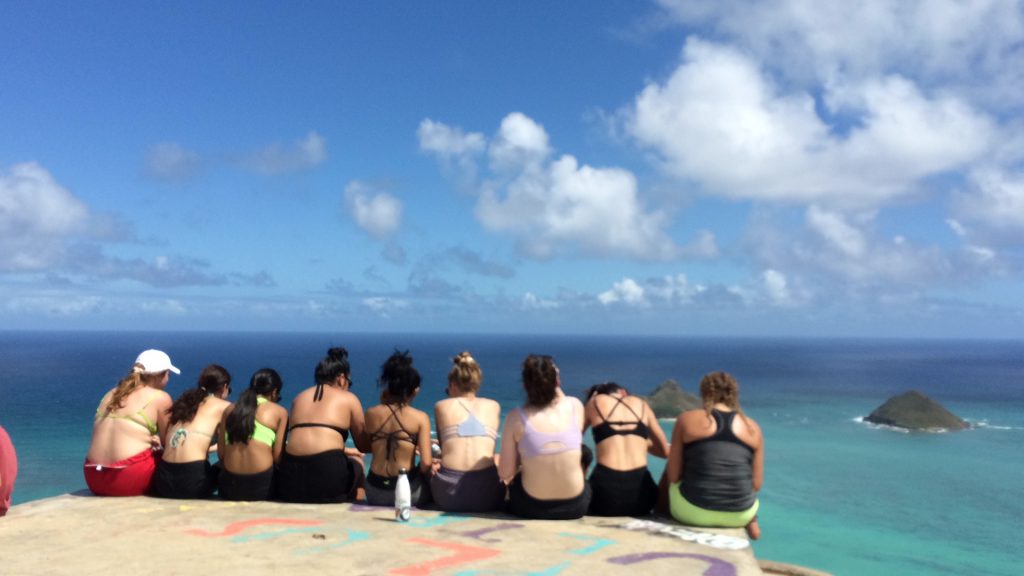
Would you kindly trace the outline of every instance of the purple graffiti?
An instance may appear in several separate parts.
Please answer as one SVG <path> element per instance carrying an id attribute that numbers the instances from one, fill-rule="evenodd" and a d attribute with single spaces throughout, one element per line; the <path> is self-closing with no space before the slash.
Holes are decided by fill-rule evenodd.
<path id="1" fill-rule="evenodd" d="M 718 558 L 701 554 L 669 552 L 650 552 L 646 553 L 640 553 L 608 558 L 606 562 L 625 565 L 665 558 L 691 558 L 705 561 L 710 565 L 703 573 L 704 576 L 736 576 L 737 572 L 735 566 L 730 563 Z"/>
<path id="2" fill-rule="evenodd" d="M 500 539 L 492 538 L 483 538 L 482 536 L 489 533 L 499 531 L 526 527 L 524 524 L 516 523 L 502 523 L 494 526 L 470 531 L 460 532 L 456 533 L 462 536 L 466 536 L 486 542 L 500 542 Z"/>
<path id="3" fill-rule="evenodd" d="M 365 504 L 352 503 L 348 511 L 355 512 L 365 512 L 380 511 L 386 507 L 363 505 Z"/>

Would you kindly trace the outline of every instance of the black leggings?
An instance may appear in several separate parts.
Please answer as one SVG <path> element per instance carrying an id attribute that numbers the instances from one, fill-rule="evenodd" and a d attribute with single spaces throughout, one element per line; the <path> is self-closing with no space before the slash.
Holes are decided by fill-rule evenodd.
<path id="1" fill-rule="evenodd" d="M 273 497 L 274 489 L 274 468 L 272 467 L 262 472 L 251 474 L 234 474 L 225 469 L 221 472 L 219 480 L 219 496 L 223 499 L 237 501 L 250 501 L 269 500 Z"/>
<path id="2" fill-rule="evenodd" d="M 296 456 L 285 452 L 277 469 L 276 483 L 278 496 L 286 502 L 309 503 L 335 503 L 353 500 L 359 487 L 363 484 L 364 474 L 362 466 L 354 462 L 340 448 L 310 455 Z"/>
<path id="3" fill-rule="evenodd" d="M 509 488 L 509 500 L 507 510 L 509 514 L 525 518 L 556 520 L 568 520 L 581 518 L 586 514 L 591 498 L 591 490 L 589 484 L 585 482 L 583 490 L 579 496 L 573 498 L 561 500 L 545 500 L 537 499 L 529 495 L 522 486 L 521 475 L 517 474 Z"/>
<path id="4" fill-rule="evenodd" d="M 646 466 L 632 470 L 624 471 L 615 470 L 598 464 L 589 479 L 593 495 L 587 514 L 599 516 L 641 516 L 649 514 L 656 504 L 658 496 L 658 488 Z"/>

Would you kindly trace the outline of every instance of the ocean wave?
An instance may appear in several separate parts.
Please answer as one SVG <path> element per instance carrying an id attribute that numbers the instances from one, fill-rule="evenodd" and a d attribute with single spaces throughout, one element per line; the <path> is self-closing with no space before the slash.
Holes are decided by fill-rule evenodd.
<path id="1" fill-rule="evenodd" d="M 859 416 L 852 419 L 852 421 L 862 424 L 872 429 L 881 430 L 886 430 L 898 432 L 906 434 L 910 433 L 910 430 L 894 426 L 869 422 L 867 421 L 865 416 Z"/>
<path id="2" fill-rule="evenodd" d="M 982 428 L 992 430 L 1012 431 L 1013 430 L 1024 430 L 1024 427 L 1014 426 L 1010 426 L 993 424 L 986 420 L 980 420 L 976 422 L 969 421 L 972 428 Z"/>

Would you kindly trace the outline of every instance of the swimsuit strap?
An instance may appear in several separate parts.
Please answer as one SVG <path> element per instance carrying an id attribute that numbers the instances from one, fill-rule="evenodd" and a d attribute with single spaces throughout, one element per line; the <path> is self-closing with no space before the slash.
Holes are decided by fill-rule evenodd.
<path id="1" fill-rule="evenodd" d="M 484 425 L 476 415 L 460 398 L 456 398 L 457 403 L 467 412 L 468 416 L 465 420 L 457 424 L 446 426 L 439 431 L 442 440 L 453 436 L 462 438 L 477 437 L 487 437 L 496 440 L 497 436 L 497 432 L 494 428 Z"/>
<path id="2" fill-rule="evenodd" d="M 314 422 L 306 422 L 304 423 L 298 423 L 291 425 L 288 429 L 288 433 L 297 428 L 305 428 L 320 427 L 330 429 L 338 433 L 342 436 L 343 441 L 347 441 L 349 431 L 339 426 L 324 423 Z"/>
<path id="3" fill-rule="evenodd" d="M 389 404 L 383 404 L 391 412 L 387 419 L 383 422 L 376 432 L 371 435 L 372 440 L 384 439 L 387 441 L 386 448 L 386 461 L 392 461 L 395 449 L 397 449 L 398 442 L 403 440 L 409 442 L 415 446 L 418 435 L 410 434 L 404 427 L 401 422 L 395 409 Z M 387 421 L 394 419 L 400 429 L 389 432 L 382 432 L 387 423 Z M 398 438 L 399 433 L 404 433 L 407 438 Z"/>
<path id="4" fill-rule="evenodd" d="M 637 414 L 628 404 L 624 402 L 625 398 L 611 395 L 612 394 L 600 394 L 603 395 L 612 397 L 616 399 L 616 403 L 608 413 L 609 418 L 615 410 L 621 405 L 630 411 L 637 419 L 636 421 L 608 421 L 604 415 L 602 415 L 595 402 L 595 409 L 603 421 L 615 425 L 641 423 L 642 421 L 642 416 Z"/>

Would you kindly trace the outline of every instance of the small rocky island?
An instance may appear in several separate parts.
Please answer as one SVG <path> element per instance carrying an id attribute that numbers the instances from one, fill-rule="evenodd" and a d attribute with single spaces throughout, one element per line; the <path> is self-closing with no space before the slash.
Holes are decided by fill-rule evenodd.
<path id="1" fill-rule="evenodd" d="M 866 422 L 891 426 L 920 431 L 959 430 L 970 428 L 968 423 L 950 412 L 938 403 L 916 390 L 912 390 L 891 398 L 865 418 Z"/>
<path id="2" fill-rule="evenodd" d="M 670 379 L 663 382 L 648 396 L 642 397 L 648 402 L 658 419 L 669 418 L 676 418 L 682 411 L 700 408 L 703 406 L 700 398 L 684 391 L 675 380 Z"/>

